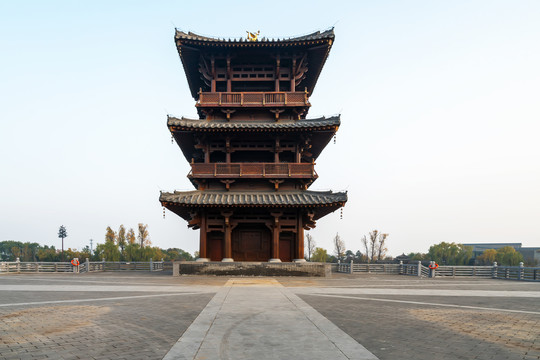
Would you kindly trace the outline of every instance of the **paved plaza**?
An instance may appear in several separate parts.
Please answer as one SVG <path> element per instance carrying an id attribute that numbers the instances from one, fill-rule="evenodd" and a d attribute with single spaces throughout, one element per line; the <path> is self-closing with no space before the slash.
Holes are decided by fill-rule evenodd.
<path id="1" fill-rule="evenodd" d="M 85 274 L 17 274 L 0 275 L 0 359 L 287 359 L 540 359 L 540 283 L 471 278 L 421 279 L 415 277 L 361 274 L 356 275 L 335 274 L 330 278 L 292 278 L 173 276 L 166 273 L 119 273 L 109 272 Z"/>

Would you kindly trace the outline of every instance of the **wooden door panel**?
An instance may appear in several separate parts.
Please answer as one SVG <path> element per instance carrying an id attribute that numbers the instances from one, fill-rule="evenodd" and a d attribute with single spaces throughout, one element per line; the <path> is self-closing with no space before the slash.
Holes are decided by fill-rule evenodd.
<path id="1" fill-rule="evenodd" d="M 208 241 L 208 253 L 211 261 L 221 261 L 223 258 L 223 235 L 221 234 L 219 235 L 213 235 L 209 236 Z"/>
<path id="2" fill-rule="evenodd" d="M 259 227 L 240 227 L 233 231 L 233 257 L 235 261 L 268 261 L 270 254 L 270 236 L 269 231 L 261 226 Z"/>

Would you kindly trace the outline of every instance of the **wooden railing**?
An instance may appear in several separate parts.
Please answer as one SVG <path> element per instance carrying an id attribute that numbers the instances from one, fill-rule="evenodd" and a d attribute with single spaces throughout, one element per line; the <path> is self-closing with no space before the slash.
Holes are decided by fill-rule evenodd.
<path id="1" fill-rule="evenodd" d="M 261 177 L 284 178 L 288 177 L 305 178 L 316 178 L 317 175 L 314 169 L 314 164 L 306 163 L 208 163 L 192 163 L 189 176 L 197 178 L 204 178 L 219 177 L 223 178 L 238 177 Z"/>
<path id="2" fill-rule="evenodd" d="M 219 92 L 213 93 L 205 92 L 201 92 L 196 106 L 218 106 L 244 106 L 248 107 L 259 106 L 287 106 L 291 107 L 300 106 L 310 106 L 306 92 Z"/>

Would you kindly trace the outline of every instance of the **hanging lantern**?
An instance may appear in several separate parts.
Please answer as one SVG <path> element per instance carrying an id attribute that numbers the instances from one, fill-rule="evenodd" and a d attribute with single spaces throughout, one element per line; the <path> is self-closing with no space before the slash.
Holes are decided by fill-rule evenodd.
<path id="1" fill-rule="evenodd" d="M 165 207 L 163 207 L 163 217 L 165 220 Z"/>

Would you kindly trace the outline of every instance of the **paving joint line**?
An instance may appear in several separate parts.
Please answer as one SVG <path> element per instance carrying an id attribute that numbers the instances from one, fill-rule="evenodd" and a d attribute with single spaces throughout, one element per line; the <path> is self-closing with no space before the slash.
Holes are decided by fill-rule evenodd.
<path id="1" fill-rule="evenodd" d="M 160 294 L 144 295 L 128 296 L 116 297 L 100 298 L 84 299 L 62 300 L 54 300 L 38 302 L 13 303 L 7 304 L 0 304 L 0 307 L 20 306 L 35 305 L 53 304 L 70 303 L 84 302 L 95 301 L 106 301 L 125 300 L 141 298 L 160 297 L 170 296 L 185 295 L 193 295 L 206 294 L 202 292 L 186 292 L 184 293 L 176 293 Z"/>
<path id="2" fill-rule="evenodd" d="M 540 315 L 540 312 L 521 310 L 505 309 L 462 305 L 451 304 L 433 303 L 404 300 L 389 299 L 373 298 L 360 297 L 343 295 L 323 294 L 315 293 L 305 293 L 301 295 L 310 295 L 324 297 L 340 298 L 349 299 L 364 300 L 373 301 L 388 302 L 403 303 L 419 305 L 424 305 L 446 307 L 451 307 L 473 309 L 477 310 L 494 311 L 506 312 L 519 313 L 524 313 L 529 314 Z"/>

